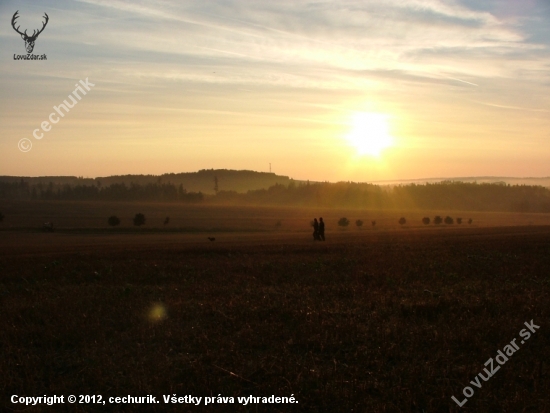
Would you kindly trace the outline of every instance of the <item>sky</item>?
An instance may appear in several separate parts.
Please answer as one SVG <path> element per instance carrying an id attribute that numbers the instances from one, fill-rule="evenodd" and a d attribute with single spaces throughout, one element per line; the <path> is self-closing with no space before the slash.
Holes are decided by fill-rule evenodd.
<path id="1" fill-rule="evenodd" d="M 0 175 L 25 176 L 64 175 L 90 177 L 114 175 L 179 173 L 211 168 L 268 171 L 294 178 L 333 182 L 479 176 L 550 177 L 550 0 L 278 0 L 273 2 L 254 0 L 178 1 L 172 0 L 57 0 L 25 1 L 1 0 L 0 11 Z M 16 26 L 29 34 L 42 27 L 45 12 L 49 22 L 36 39 L 33 55 L 46 55 L 47 60 L 19 60 L 26 55 L 25 43 L 10 23 L 17 10 Z M 76 89 L 79 98 L 71 109 L 59 107 Z M 76 88 L 80 81 L 89 85 L 85 95 Z"/>

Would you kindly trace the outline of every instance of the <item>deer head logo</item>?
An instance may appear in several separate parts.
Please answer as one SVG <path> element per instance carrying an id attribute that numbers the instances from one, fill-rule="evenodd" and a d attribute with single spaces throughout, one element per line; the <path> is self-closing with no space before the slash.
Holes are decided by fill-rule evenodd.
<path id="1" fill-rule="evenodd" d="M 48 14 L 44 13 L 45 22 L 43 22 L 43 27 L 39 30 L 34 30 L 32 35 L 28 37 L 27 30 L 24 32 L 19 31 L 19 26 L 15 27 L 16 21 L 18 17 L 18 11 L 16 11 L 12 18 L 12 26 L 17 33 L 19 33 L 25 42 L 25 46 L 28 53 L 32 53 L 35 43 L 37 36 L 43 31 L 47 24 L 49 19 Z"/>

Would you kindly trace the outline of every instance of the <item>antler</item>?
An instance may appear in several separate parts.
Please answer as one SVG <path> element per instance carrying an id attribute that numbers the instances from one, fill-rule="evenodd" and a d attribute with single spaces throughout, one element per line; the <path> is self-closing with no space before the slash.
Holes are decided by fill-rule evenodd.
<path id="1" fill-rule="evenodd" d="M 16 27 L 15 28 L 16 20 L 19 16 L 18 15 L 18 11 L 16 11 L 13 16 L 12 19 L 11 24 L 12 22 L 12 26 L 16 32 L 23 36 L 27 36 L 26 31 L 23 34 L 22 32 L 18 30 L 20 26 Z"/>
<path id="2" fill-rule="evenodd" d="M 12 26 L 16 32 L 23 36 L 25 36 L 25 38 L 34 39 L 43 31 L 47 24 L 49 20 L 49 16 L 45 12 L 44 14 L 45 22 L 43 22 L 43 27 L 37 31 L 38 30 L 34 30 L 32 35 L 28 37 L 27 31 L 26 29 L 24 33 L 18 30 L 20 26 L 15 27 L 16 21 L 16 20 L 19 16 L 18 15 L 18 11 L 16 11 L 12 18 Z"/>
<path id="3" fill-rule="evenodd" d="M 31 37 L 35 38 L 43 31 L 47 24 L 49 20 L 47 13 L 43 13 L 46 15 L 42 16 L 45 18 L 45 23 L 44 21 L 43 26 L 35 35 L 33 30 L 33 36 Z"/>

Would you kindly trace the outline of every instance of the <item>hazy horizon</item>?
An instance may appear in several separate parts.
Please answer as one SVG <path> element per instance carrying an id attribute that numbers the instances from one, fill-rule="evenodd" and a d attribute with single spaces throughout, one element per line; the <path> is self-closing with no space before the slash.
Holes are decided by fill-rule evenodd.
<path id="1" fill-rule="evenodd" d="M 96 176 L 58 175 L 19 176 L 15 175 L 0 175 L 0 178 L 26 178 L 33 179 L 50 178 L 54 179 L 61 178 L 73 178 L 85 180 L 109 180 L 113 182 L 123 182 L 113 178 L 142 177 L 161 177 L 170 176 L 181 177 L 189 174 L 191 180 L 202 176 L 203 182 L 205 177 L 200 173 L 206 173 L 209 177 L 213 172 L 223 183 L 222 187 L 227 185 L 226 176 L 229 172 L 230 181 L 237 181 L 246 186 L 246 181 L 252 176 L 246 173 L 258 174 L 258 178 L 265 176 L 274 176 L 276 180 L 270 183 L 264 180 L 258 187 L 259 181 L 255 182 L 254 188 L 247 189 L 257 189 L 262 188 L 266 189 L 276 183 L 281 184 L 277 177 L 285 180 L 282 184 L 286 186 L 292 181 L 298 182 L 325 183 L 334 183 L 351 182 L 361 184 L 367 183 L 382 186 L 387 186 L 413 184 L 420 185 L 447 182 L 480 183 L 491 183 L 495 184 L 502 183 L 513 185 L 541 186 L 550 188 L 550 176 L 542 177 L 521 177 L 499 176 L 466 176 L 444 177 L 426 177 L 411 179 L 372 180 L 362 181 L 343 180 L 337 181 L 318 181 L 304 177 L 296 177 L 278 174 L 274 172 L 262 171 L 206 168 L 196 171 L 170 172 L 155 174 L 123 174 Z M 187 189 L 205 191 L 211 190 L 211 176 L 207 181 L 206 187 L 196 188 L 187 188 L 188 184 L 184 185 Z M 168 179 L 167 183 L 175 183 Z"/>
<path id="2" fill-rule="evenodd" d="M 75 174 L 61 175 L 0 175 L 4 177 L 22 177 L 37 178 L 53 176 L 77 177 L 85 179 L 95 179 L 116 176 L 147 175 L 158 176 L 176 174 L 191 174 L 206 170 L 206 171 L 213 170 L 238 171 L 262 173 L 271 173 L 280 176 L 285 176 L 293 180 L 302 181 L 312 180 L 307 177 L 297 176 L 299 177 L 290 176 L 267 170 L 236 169 L 220 168 L 202 168 L 197 170 L 181 171 L 174 171 L 154 173 L 119 173 L 111 175 L 105 175 L 87 176 Z M 388 179 L 370 180 L 367 182 L 379 182 L 408 181 L 431 180 L 475 179 L 532 179 L 536 180 L 543 179 L 550 179 L 550 175 L 544 176 L 500 176 L 494 175 L 472 176 L 425 176 L 417 178 L 402 178 Z"/>
<path id="3" fill-rule="evenodd" d="M 1 78 L 0 175 L 23 176 L 102 176 L 136 174 L 159 174 L 214 168 L 269 172 L 301 180 L 362 182 L 431 179 L 425 177 L 550 177 L 550 5 L 544 0 L 515 1 L 511 0 L 310 1 L 265 3 L 246 0 L 203 2 L 96 0 L 30 2 L 9 0 L 0 4 L 2 50 L 0 66 Z M 33 54 L 47 54 L 47 61 L 14 61 L 14 55 L 25 55 L 24 42 L 9 24 L 18 9 L 20 30 L 40 29 L 46 12 L 50 21 L 36 40 Z M 42 122 L 86 79 L 95 86 L 47 132 L 40 130 Z M 24 138 L 33 143 L 30 152 L 22 152 L 16 146 Z M 37 128 L 43 139 L 32 137 Z"/>

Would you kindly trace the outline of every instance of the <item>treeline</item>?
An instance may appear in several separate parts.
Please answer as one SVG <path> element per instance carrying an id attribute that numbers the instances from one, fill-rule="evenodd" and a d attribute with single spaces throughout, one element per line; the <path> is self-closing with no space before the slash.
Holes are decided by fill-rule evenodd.
<path id="1" fill-rule="evenodd" d="M 540 186 L 494 184 L 482 183 L 483 184 L 444 181 L 440 183 L 421 185 L 414 185 L 398 186 L 393 189 L 393 196 L 397 204 L 407 204 L 416 208 L 423 209 L 435 207 L 439 209 L 522 212 L 550 212 L 550 189 Z"/>
<path id="2" fill-rule="evenodd" d="M 37 200 L 67 200 L 90 201 L 134 201 L 187 202 L 194 203 L 204 201 L 204 194 L 200 192 L 189 192 L 181 185 L 154 183 L 142 185 L 132 183 L 128 185 L 123 183 L 106 186 L 96 185 L 72 185 L 66 184 L 56 185 L 52 182 L 46 185 L 41 183 L 32 185 L 22 179 L 21 181 L 12 183 L 0 182 L 0 199 Z"/>
<path id="3" fill-rule="evenodd" d="M 212 202 L 234 203 L 236 204 L 243 203 L 281 205 L 312 206 L 337 207 L 349 207 L 386 208 L 391 204 L 391 196 L 386 188 L 374 184 L 345 182 L 335 183 L 297 183 L 292 181 L 287 185 L 273 185 L 267 189 L 253 190 L 241 194 L 233 191 L 220 191 Z"/>
<path id="4" fill-rule="evenodd" d="M 430 209 L 516 212 L 550 212 L 550 189 L 538 186 L 454 182 L 445 181 L 440 183 L 414 184 L 402 185 L 390 187 L 364 183 L 354 183 L 350 182 L 328 183 L 296 184 L 292 182 L 288 185 L 274 185 L 268 189 L 249 191 L 245 194 L 220 190 L 214 200 L 219 202 L 308 206 L 323 207 L 345 207 L 375 209 L 416 209 L 423 210 Z"/>
<path id="5" fill-rule="evenodd" d="M 17 182 L 0 182 L 0 199 L 9 200 L 77 200 L 181 202 L 256 205 L 275 205 L 379 209 L 460 210 L 518 212 L 550 212 L 550 189 L 538 186 L 452 182 L 428 183 L 424 185 L 412 184 L 389 187 L 365 183 L 342 182 L 336 183 L 303 183 L 292 181 L 287 185 L 275 184 L 267 189 L 253 190 L 242 192 L 219 190 L 214 196 L 198 192 L 188 192 L 182 184 L 164 183 L 131 184 L 115 183 L 110 185 L 92 184 L 77 185 L 45 183 L 32 184 L 22 179 Z"/>

